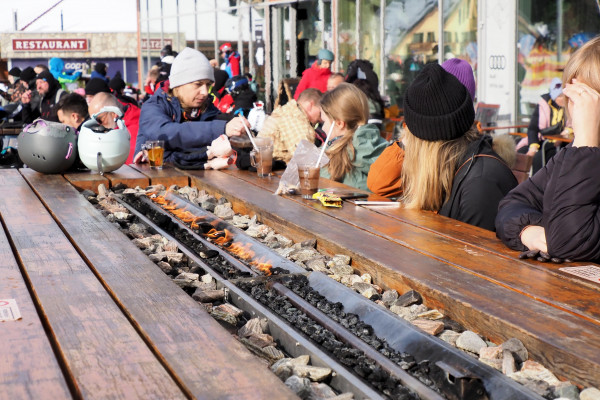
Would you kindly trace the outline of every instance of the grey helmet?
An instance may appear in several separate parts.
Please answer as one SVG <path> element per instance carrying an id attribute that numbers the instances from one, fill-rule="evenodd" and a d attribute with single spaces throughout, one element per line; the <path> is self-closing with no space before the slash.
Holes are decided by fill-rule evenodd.
<path id="1" fill-rule="evenodd" d="M 122 119 L 123 113 L 118 107 L 106 106 L 97 113 L 92 116 L 90 120 L 84 122 L 81 128 L 78 141 L 79 155 L 82 162 L 90 169 L 98 172 L 102 175 L 106 172 L 111 172 L 121 167 L 127 159 L 130 149 L 130 134 L 125 125 Z M 96 119 L 97 116 L 106 112 L 114 112 L 118 117 L 116 120 L 117 127 L 113 129 L 105 129 Z"/>
<path id="2" fill-rule="evenodd" d="M 30 168 L 38 172 L 49 174 L 60 173 L 65 171 L 72 166 L 77 158 L 77 133 L 76 129 L 61 123 L 46 121 L 40 118 L 24 128 L 18 137 L 18 146 L 19 156 L 23 162 Z"/>

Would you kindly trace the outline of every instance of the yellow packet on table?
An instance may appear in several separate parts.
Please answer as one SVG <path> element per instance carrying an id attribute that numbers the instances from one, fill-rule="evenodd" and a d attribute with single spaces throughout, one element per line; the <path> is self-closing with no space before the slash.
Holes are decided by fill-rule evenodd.
<path id="1" fill-rule="evenodd" d="M 316 199 L 320 201 L 324 206 L 331 207 L 336 207 L 341 208 L 342 206 L 342 200 L 340 197 L 328 192 L 318 192 L 313 194 L 313 199 Z"/>

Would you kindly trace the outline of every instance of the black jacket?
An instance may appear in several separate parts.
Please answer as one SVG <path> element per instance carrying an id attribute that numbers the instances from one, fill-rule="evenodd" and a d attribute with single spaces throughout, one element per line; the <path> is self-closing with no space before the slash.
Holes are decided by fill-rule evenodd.
<path id="1" fill-rule="evenodd" d="M 557 153 L 539 172 L 510 192 L 501 202 L 496 220 L 497 236 L 510 248 L 522 251 L 526 250 L 520 239 L 520 233 L 528 225 L 544 226 L 548 251 L 551 256 L 564 259 L 594 261 L 600 260 L 600 179 L 598 179 L 598 167 L 600 163 L 600 149 L 588 147 L 574 148 L 569 145 Z"/>
<path id="2" fill-rule="evenodd" d="M 506 194 L 516 186 L 518 182 L 510 169 L 505 163 L 492 149 L 492 138 L 488 135 L 483 135 L 480 140 L 475 141 L 470 144 L 465 155 L 459 164 L 459 168 L 455 175 L 450 198 L 442 207 L 439 214 L 490 230 L 495 231 L 494 223 L 499 203 Z"/>

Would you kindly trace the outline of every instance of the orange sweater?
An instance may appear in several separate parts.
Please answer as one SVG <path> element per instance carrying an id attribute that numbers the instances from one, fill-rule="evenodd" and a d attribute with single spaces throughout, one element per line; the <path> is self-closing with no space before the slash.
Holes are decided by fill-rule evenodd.
<path id="1" fill-rule="evenodd" d="M 387 197 L 397 197 L 402 195 L 402 187 L 401 174 L 404 157 L 404 151 L 399 142 L 395 142 L 384 150 L 371 166 L 369 172 L 367 180 L 367 186 L 373 193 Z"/>

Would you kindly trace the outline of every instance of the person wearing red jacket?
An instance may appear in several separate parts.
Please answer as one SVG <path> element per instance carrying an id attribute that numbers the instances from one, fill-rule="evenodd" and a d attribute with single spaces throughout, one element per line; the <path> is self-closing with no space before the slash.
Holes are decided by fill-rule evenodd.
<path id="1" fill-rule="evenodd" d="M 304 71 L 294 94 L 294 98 L 296 101 L 302 91 L 308 88 L 315 88 L 319 90 L 323 93 L 327 91 L 327 84 L 329 77 L 332 73 L 330 68 L 334 58 L 334 54 L 330 51 L 326 49 L 322 49 L 318 51 L 317 60 L 312 66 Z"/>
<path id="2" fill-rule="evenodd" d="M 133 163 L 133 159 L 135 154 L 135 146 L 139 128 L 140 108 L 130 103 L 125 103 L 116 98 L 114 95 L 104 92 L 100 92 L 94 96 L 88 106 L 89 113 L 92 115 L 98 112 L 105 106 L 115 106 L 123 110 L 123 121 L 129 132 L 131 137 L 130 142 L 130 151 L 127 159 L 125 163 L 129 164 Z M 106 121 L 110 123 L 111 116 L 109 116 Z M 111 126 L 107 126 L 105 127 L 112 128 Z"/>
<path id="3" fill-rule="evenodd" d="M 225 68 L 223 68 L 228 74 L 230 78 L 236 76 L 240 74 L 240 66 L 239 64 L 240 60 L 240 56 L 237 52 L 233 51 L 231 44 L 228 42 L 220 46 L 220 50 L 221 54 L 225 61 Z"/>

